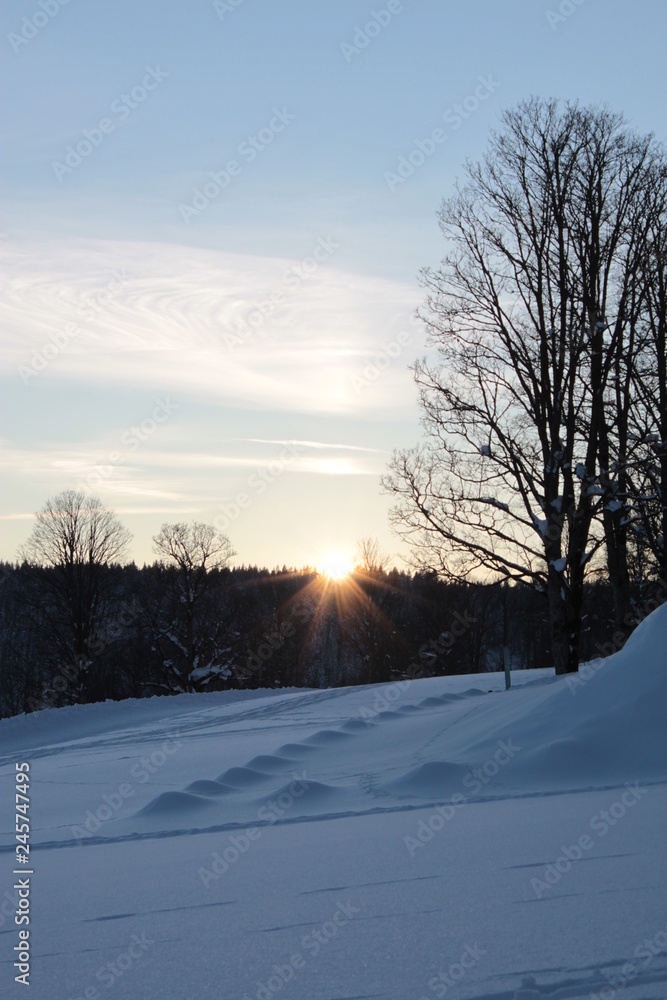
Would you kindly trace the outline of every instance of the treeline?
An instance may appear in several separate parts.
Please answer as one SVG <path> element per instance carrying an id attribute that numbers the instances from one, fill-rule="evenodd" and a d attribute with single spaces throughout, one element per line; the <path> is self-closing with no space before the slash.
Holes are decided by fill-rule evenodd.
<path id="1" fill-rule="evenodd" d="M 214 568 L 195 579 L 178 566 L 159 562 L 143 568 L 110 564 L 100 567 L 92 624 L 82 615 L 63 613 L 61 567 L 0 564 L 0 716 L 8 716 L 54 706 L 230 688 L 326 687 L 383 682 L 409 677 L 480 672 L 502 669 L 504 645 L 509 647 L 513 669 L 552 666 L 546 597 L 527 585 L 473 585 L 443 581 L 431 572 L 415 573 L 360 568 L 343 582 L 335 583 L 311 570 L 268 571 L 256 568 Z M 614 605 L 611 588 L 601 583 L 586 586 L 582 646 L 583 659 L 611 652 L 624 641 L 626 633 L 609 634 Z M 657 592 L 636 594 L 636 618 L 640 618 L 665 597 Z M 91 582 L 79 576 L 76 582 L 80 611 Z M 78 643 L 80 629 L 89 628 L 83 651 Z"/>

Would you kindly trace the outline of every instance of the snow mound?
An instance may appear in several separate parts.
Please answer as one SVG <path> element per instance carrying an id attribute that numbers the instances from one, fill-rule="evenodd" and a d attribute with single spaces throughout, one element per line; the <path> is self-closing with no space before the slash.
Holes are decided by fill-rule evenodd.
<path id="1" fill-rule="evenodd" d="M 232 767 L 218 776 L 215 780 L 223 784 L 229 785 L 237 789 L 242 789 L 263 783 L 270 779 L 270 775 L 261 772 L 253 768 L 247 767 Z"/>
<path id="2" fill-rule="evenodd" d="M 323 782 L 312 780 L 301 780 L 288 783 L 259 800 L 269 808 L 276 803 L 282 808 L 282 801 L 290 800 L 286 808 L 290 817 L 319 813 L 323 807 L 330 809 L 335 805 L 348 807 L 349 801 L 349 795 L 348 790 Z"/>
<path id="3" fill-rule="evenodd" d="M 334 730 L 321 730 L 305 738 L 304 743 L 311 744 L 317 746 L 327 746 L 349 739 L 349 734 Z"/>
<path id="4" fill-rule="evenodd" d="M 253 757 L 248 763 L 248 768 L 254 769 L 260 772 L 279 772 L 291 768 L 295 761 L 287 757 L 274 754 L 264 754 Z"/>
<path id="5" fill-rule="evenodd" d="M 304 743 L 286 743 L 279 747 L 277 751 L 277 755 L 282 756 L 303 756 L 312 752 L 313 747 L 304 745 Z"/>
<path id="6" fill-rule="evenodd" d="M 208 797 L 216 797 L 234 792 L 234 788 L 221 782 L 208 780 L 197 780 L 186 786 L 185 791 L 201 796 Z"/>
<path id="7" fill-rule="evenodd" d="M 512 779 L 525 788 L 543 787 L 599 787 L 635 780 L 639 774 L 647 781 L 667 778 L 667 653 L 667 605 L 663 605 L 646 618 L 630 636 L 623 649 L 609 656 L 581 666 L 579 673 L 557 678 L 546 699 L 530 712 L 530 704 L 508 724 L 505 712 L 496 714 L 503 725 L 491 728 L 489 734 L 474 747 L 478 755 L 490 757 L 498 739 L 512 739 L 521 748 L 511 766 Z M 508 696 L 510 700 L 517 692 L 513 690 Z"/>
<path id="8" fill-rule="evenodd" d="M 543 775 L 548 774 L 560 784 L 564 781 L 571 785 L 582 783 L 595 784 L 609 764 L 608 749 L 601 748 L 599 744 L 590 739 L 573 738 L 553 739 L 534 750 L 527 751 L 525 767 L 539 772 Z M 519 764 L 517 769 L 521 771 L 523 765 Z"/>
<path id="9" fill-rule="evenodd" d="M 427 762 L 409 770 L 397 779 L 386 783 L 385 787 L 401 795 L 411 795 L 416 797 L 435 798 L 452 789 L 460 789 L 462 780 L 470 770 L 465 766 L 447 761 L 436 760 Z"/>
<path id="10" fill-rule="evenodd" d="M 342 725 L 341 729 L 351 732 L 358 732 L 363 731 L 371 727 L 374 724 L 363 719 L 352 719 L 347 721 Z"/>
<path id="11" fill-rule="evenodd" d="M 180 817 L 204 809 L 210 805 L 210 801 L 201 796 L 183 791 L 169 791 L 160 794 L 138 812 L 137 816 L 149 816 L 163 819 Z"/>

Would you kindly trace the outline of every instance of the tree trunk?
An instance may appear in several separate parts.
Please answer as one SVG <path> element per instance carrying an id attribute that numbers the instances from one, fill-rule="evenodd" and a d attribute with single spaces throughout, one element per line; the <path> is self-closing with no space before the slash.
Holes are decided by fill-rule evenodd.
<path id="1" fill-rule="evenodd" d="M 578 671 L 578 645 L 579 639 L 576 608 L 576 603 L 561 574 L 550 568 L 547 589 L 548 593 L 551 651 L 556 674 L 561 675 Z"/>

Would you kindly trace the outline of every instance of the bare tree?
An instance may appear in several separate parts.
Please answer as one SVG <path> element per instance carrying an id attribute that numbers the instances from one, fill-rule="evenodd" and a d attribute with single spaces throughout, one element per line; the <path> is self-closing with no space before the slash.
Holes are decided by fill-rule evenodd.
<path id="1" fill-rule="evenodd" d="M 163 679 L 168 689 L 174 691 L 192 691 L 204 689 L 213 679 L 229 672 L 225 664 L 225 655 L 229 652 L 224 641 L 228 623 L 217 597 L 220 571 L 226 568 L 235 553 L 227 536 L 221 534 L 212 526 L 197 521 L 189 525 L 183 523 L 163 524 L 159 534 L 153 537 L 153 550 L 165 560 L 170 569 L 168 594 L 152 610 L 150 617 L 155 642 L 162 653 L 164 672 Z"/>
<path id="2" fill-rule="evenodd" d="M 422 447 L 395 455 L 385 487 L 399 499 L 392 516 L 396 529 L 408 537 L 422 561 L 455 578 L 511 578 L 533 584 L 548 595 L 552 657 L 558 673 L 577 670 L 584 578 L 597 552 L 621 520 L 610 498 L 616 489 L 609 442 L 614 416 L 604 407 L 614 361 L 627 352 L 631 294 L 643 259 L 651 169 L 659 151 L 652 139 L 629 134 L 620 115 L 533 99 L 503 114 L 503 130 L 493 134 L 483 162 L 466 164 L 467 184 L 442 206 L 439 219 L 449 249 L 439 269 L 421 272 L 428 293 L 424 315 L 434 356 L 414 366 L 428 440 Z M 623 537 L 619 531 L 615 581 L 624 592 Z"/>
<path id="3" fill-rule="evenodd" d="M 91 656 L 97 635 L 106 629 L 112 609 L 110 597 L 113 579 L 110 569 L 122 559 L 131 536 L 112 511 L 105 507 L 101 500 L 69 489 L 47 501 L 35 517 L 35 524 L 21 555 L 31 568 L 37 586 L 35 595 L 35 628 L 44 631 L 57 658 L 67 663 L 67 670 L 59 673 L 67 678 L 67 692 L 71 701 L 79 701 L 93 662 Z"/>
<path id="4" fill-rule="evenodd" d="M 364 536 L 357 541 L 356 548 L 356 554 L 355 569 L 356 569 L 368 574 L 379 574 L 386 573 L 389 567 L 390 561 L 390 557 L 382 551 L 378 539 L 370 536 Z"/>
<path id="5" fill-rule="evenodd" d="M 632 391 L 628 395 L 628 454 L 621 457 L 621 465 L 625 459 L 627 488 L 623 513 L 624 520 L 633 530 L 639 549 L 649 553 L 663 586 L 667 587 L 667 162 L 663 159 L 655 168 L 653 175 L 653 195 L 647 205 L 648 222 L 645 241 L 646 252 L 637 295 L 641 300 L 637 348 L 627 363 L 632 375 Z"/>

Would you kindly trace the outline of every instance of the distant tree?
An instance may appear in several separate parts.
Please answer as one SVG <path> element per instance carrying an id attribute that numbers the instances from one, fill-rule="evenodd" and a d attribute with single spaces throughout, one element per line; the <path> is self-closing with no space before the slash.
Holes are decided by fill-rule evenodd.
<path id="1" fill-rule="evenodd" d="M 348 592 L 348 597 L 342 604 L 340 616 L 344 639 L 352 646 L 361 662 L 356 679 L 368 683 L 380 683 L 390 680 L 396 665 L 396 655 L 399 651 L 395 627 L 383 610 L 386 596 L 385 585 L 380 578 L 359 577 L 354 589 Z"/>
<path id="2" fill-rule="evenodd" d="M 18 567 L 14 568 L 9 564 L 0 563 L 0 718 L 29 710 L 29 698 L 38 695 L 34 682 L 37 672 L 35 668 L 41 660 L 30 609 L 26 606 L 25 593 L 21 578 L 24 574 Z"/>
<path id="3" fill-rule="evenodd" d="M 550 666 L 547 611 L 545 598 L 529 585 L 471 584 L 441 579 L 435 570 L 410 574 L 393 569 L 388 574 L 356 574 L 335 583 L 312 571 L 271 571 L 247 567 L 221 568 L 208 571 L 207 591 L 196 611 L 194 632 L 210 641 L 198 664 L 206 667 L 215 641 L 219 652 L 212 669 L 193 676 L 192 689 L 215 690 L 230 687 L 325 687 L 497 669 L 503 662 L 503 645 L 510 645 L 513 668 Z M 137 568 L 133 563 L 108 568 L 110 584 L 105 597 L 106 619 L 92 634 L 84 685 L 76 689 L 77 670 L 59 652 L 65 628 L 52 611 L 53 599 L 40 582 L 41 573 L 54 573 L 53 567 L 0 565 L 0 717 L 69 702 L 143 697 L 183 690 L 184 652 L 153 627 L 175 625 L 171 633 L 177 639 L 183 626 L 177 565 L 171 560 Z M 582 652 L 587 659 L 607 654 L 620 640 L 608 641 L 613 605 L 612 590 L 601 576 L 585 588 Z M 625 634 L 666 596 L 652 585 L 645 593 Z"/>
<path id="4" fill-rule="evenodd" d="M 387 574 L 390 558 L 382 551 L 378 540 L 370 536 L 365 536 L 357 541 L 354 573 L 343 589 L 344 597 L 341 601 L 341 616 L 345 641 L 350 645 L 361 662 L 361 669 L 357 671 L 357 680 L 362 679 L 364 683 L 389 681 L 396 666 L 397 655 L 396 629 L 386 615 L 385 606 L 390 590 Z"/>
<path id="5" fill-rule="evenodd" d="M 69 489 L 47 501 L 36 514 L 33 530 L 21 553 L 29 568 L 32 586 L 28 593 L 34 612 L 32 627 L 46 637 L 58 663 L 56 691 L 60 690 L 62 700 L 75 702 L 80 700 L 89 678 L 97 635 L 108 632 L 114 616 L 113 586 L 114 576 L 112 570 L 122 559 L 131 536 L 112 511 L 105 507 L 101 500 Z"/>
<path id="6" fill-rule="evenodd" d="M 371 574 L 386 573 L 389 567 L 390 561 L 390 557 L 382 552 L 378 539 L 370 536 L 364 536 L 356 543 L 356 551 L 355 568 L 363 572 Z"/>
<path id="7" fill-rule="evenodd" d="M 153 547 L 167 568 L 165 580 L 167 586 L 147 612 L 155 643 L 161 654 L 162 668 L 159 684 L 167 690 L 178 692 L 206 689 L 213 679 L 225 676 L 231 671 L 227 665 L 229 649 L 225 641 L 230 623 L 221 602 L 221 574 L 235 553 L 227 536 L 221 534 L 212 526 L 196 521 L 189 525 L 184 523 L 163 524 L 159 534 L 153 537 Z"/>

